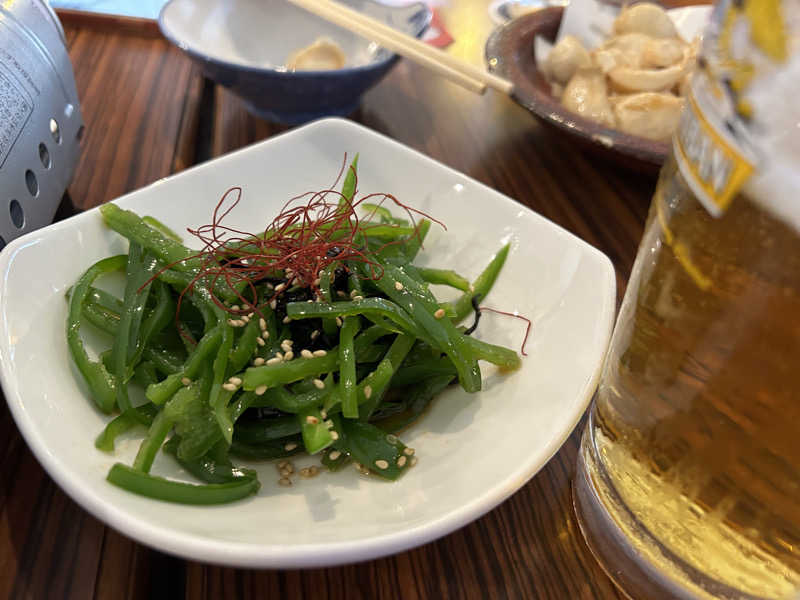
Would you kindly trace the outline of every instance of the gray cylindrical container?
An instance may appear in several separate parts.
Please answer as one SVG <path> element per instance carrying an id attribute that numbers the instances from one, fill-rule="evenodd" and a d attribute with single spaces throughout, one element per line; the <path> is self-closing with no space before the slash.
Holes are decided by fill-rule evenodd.
<path id="1" fill-rule="evenodd" d="M 54 12 L 44 0 L 18 0 L 10 3 L 0 3 L 0 249 L 12 239 L 50 223 L 73 174 L 79 155 L 79 143 L 83 128 L 76 87 L 63 30 Z"/>

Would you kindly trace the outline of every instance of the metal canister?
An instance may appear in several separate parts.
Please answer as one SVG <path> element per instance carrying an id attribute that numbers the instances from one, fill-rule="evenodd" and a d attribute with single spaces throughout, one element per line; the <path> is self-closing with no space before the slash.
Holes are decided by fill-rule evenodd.
<path id="1" fill-rule="evenodd" d="M 50 223 L 74 172 L 79 155 L 79 144 L 84 125 L 80 111 L 76 86 L 63 31 L 56 15 L 44 0 L 8 0 L 0 3 L 0 248 L 12 239 Z"/>

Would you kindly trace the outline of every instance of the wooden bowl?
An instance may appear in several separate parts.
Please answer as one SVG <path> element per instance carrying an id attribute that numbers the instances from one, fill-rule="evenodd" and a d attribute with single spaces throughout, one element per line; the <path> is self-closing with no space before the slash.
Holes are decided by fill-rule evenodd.
<path id="1" fill-rule="evenodd" d="M 566 109 L 551 93 L 550 85 L 538 69 L 534 49 L 534 39 L 538 34 L 551 41 L 555 39 L 564 11 L 563 7 L 549 7 L 518 18 L 496 29 L 487 40 L 485 55 L 489 69 L 497 74 L 510 80 L 514 85 L 514 99 L 548 124 L 572 136 L 584 147 L 637 170 L 655 171 L 662 165 L 669 151 L 669 143 L 651 140 L 622 132 L 584 118 Z"/>

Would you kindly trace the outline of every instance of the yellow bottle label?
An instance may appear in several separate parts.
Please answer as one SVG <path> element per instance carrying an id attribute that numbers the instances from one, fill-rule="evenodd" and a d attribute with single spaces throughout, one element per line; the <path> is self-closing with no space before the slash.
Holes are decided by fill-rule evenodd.
<path id="1" fill-rule="evenodd" d="M 725 136 L 702 110 L 700 103 L 692 90 L 688 95 L 688 101 L 682 115 L 681 122 L 673 142 L 675 156 L 682 174 L 694 193 L 712 215 L 719 216 L 725 211 L 738 191 L 753 172 L 754 165 L 737 145 Z"/>
<path id="2" fill-rule="evenodd" d="M 692 80 L 681 122 L 673 140 L 673 151 L 681 173 L 696 196 L 712 215 L 719 216 L 724 213 L 737 193 L 776 159 L 781 160 L 781 155 L 775 156 L 776 122 L 786 122 L 777 128 L 793 125 L 792 110 L 782 109 L 776 120 L 774 102 L 764 98 L 782 92 L 794 69 L 787 64 L 797 52 L 797 32 L 786 24 L 796 17 L 796 5 L 790 0 L 719 0 L 704 36 L 702 53 Z"/>

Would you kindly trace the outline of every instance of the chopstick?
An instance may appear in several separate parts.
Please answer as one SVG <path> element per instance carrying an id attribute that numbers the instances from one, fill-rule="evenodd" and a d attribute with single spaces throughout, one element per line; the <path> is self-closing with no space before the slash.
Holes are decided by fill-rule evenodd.
<path id="1" fill-rule="evenodd" d="M 333 23 L 380 44 L 387 49 L 401 55 L 478 94 L 484 94 L 488 86 L 509 96 L 512 91 L 512 83 L 431 46 L 426 43 L 398 31 L 384 23 L 332 0 L 289 0 L 290 2 L 307 10 Z"/>

